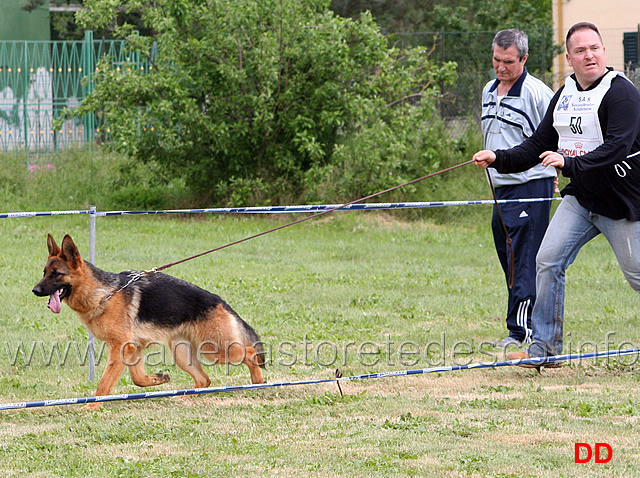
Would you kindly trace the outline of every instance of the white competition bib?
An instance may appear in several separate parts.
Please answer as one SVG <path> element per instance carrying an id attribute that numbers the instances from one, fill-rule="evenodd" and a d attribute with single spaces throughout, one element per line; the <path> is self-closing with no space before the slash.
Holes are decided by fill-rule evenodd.
<path id="1" fill-rule="evenodd" d="M 609 71 L 596 88 L 586 91 L 579 91 L 575 81 L 570 77 L 566 78 L 565 86 L 559 99 L 554 112 L 554 126 L 559 135 L 559 147 L 567 156 L 580 156 L 593 150 L 604 142 L 602 131 L 598 116 L 598 109 L 604 96 L 609 90 L 612 79 L 619 73 L 615 71 Z"/>

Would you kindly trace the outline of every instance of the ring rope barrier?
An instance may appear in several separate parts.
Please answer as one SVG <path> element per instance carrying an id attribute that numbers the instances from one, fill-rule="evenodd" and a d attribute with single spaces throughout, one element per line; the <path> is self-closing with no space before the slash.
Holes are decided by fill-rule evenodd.
<path id="1" fill-rule="evenodd" d="M 240 214 L 266 214 L 289 213 L 306 213 L 338 208 L 337 211 L 364 210 L 403 209 L 418 208 L 441 207 L 496 204 L 493 200 L 457 200 L 455 201 L 407 202 L 391 203 L 368 203 L 354 204 L 340 208 L 340 204 L 275 206 L 255 207 L 209 208 L 179 209 L 151 210 L 138 210 L 102 211 L 80 210 L 23 212 L 12 212 L 0 213 L 0 219 L 13 218 L 73 215 L 81 215 L 86 214 L 101 217 L 127 215 L 181 214 L 225 213 Z M 546 198 L 512 199 L 498 200 L 498 204 L 543 202 L 550 201 L 558 201 L 562 198 Z"/>
<path id="2" fill-rule="evenodd" d="M 50 216 L 73 215 L 91 214 L 91 210 L 70 210 L 68 211 L 52 211 L 30 212 L 14 212 L 0 213 L 0 219 L 9 218 L 38 217 L 43 216 Z"/>
<path id="3" fill-rule="evenodd" d="M 374 373 L 353 376 L 324 379 L 239 385 L 190 389 L 145 392 L 88 397 L 56 399 L 0 404 L 0 410 L 24 409 L 30 408 L 77 404 L 83 404 L 170 397 L 200 395 L 227 392 L 241 391 L 301 385 L 307 385 L 336 382 L 341 382 L 389 377 L 393 377 L 476 369 L 523 365 L 544 366 L 545 363 L 558 362 L 569 362 L 577 360 L 627 356 L 640 353 L 640 348 L 609 351 L 559 355 L 553 356 L 491 362 L 483 362 L 460 365 L 443 366 L 427 368 Z"/>

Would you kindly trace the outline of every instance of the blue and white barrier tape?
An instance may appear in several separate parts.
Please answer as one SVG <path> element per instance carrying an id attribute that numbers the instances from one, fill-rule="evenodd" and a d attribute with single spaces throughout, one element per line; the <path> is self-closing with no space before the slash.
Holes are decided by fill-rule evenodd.
<path id="1" fill-rule="evenodd" d="M 192 213 L 220 213 L 263 214 L 286 213 L 309 213 L 335 209 L 339 211 L 367 210 L 400 209 L 455 206 L 493 204 L 494 200 L 476 200 L 472 201 L 445 201 L 423 202 L 385 203 L 365 203 L 353 204 L 343 207 L 338 207 L 342 204 L 277 206 L 230 208 L 177 209 L 171 210 L 145 211 L 115 211 L 95 212 L 96 216 L 151 214 Z M 517 202 L 523 203 L 559 200 L 562 198 L 533 198 L 527 199 L 498 200 L 500 204 Z"/>
<path id="2" fill-rule="evenodd" d="M 304 205 L 282 206 L 219 208 L 177 209 L 157 210 L 123 211 L 93 211 L 87 210 L 51 211 L 33 212 L 18 212 L 0 213 L 0 219 L 7 218 L 36 217 L 45 216 L 90 214 L 96 216 L 143 215 L 161 214 L 214 213 L 237 213 L 258 214 L 291 213 L 309 213 L 338 208 L 341 204 L 332 204 L 328 205 Z M 469 200 L 465 201 L 443 201 L 421 202 L 385 203 L 367 203 L 353 204 L 337 209 L 345 211 L 354 210 L 408 209 L 413 208 L 439 207 L 494 204 L 494 200 Z M 497 200 L 499 204 L 513 203 L 525 203 L 562 200 L 555 198 L 541 198 Z"/>
<path id="3" fill-rule="evenodd" d="M 580 354 L 568 354 L 542 358 L 536 358 L 467 364 L 398 371 L 384 372 L 345 377 L 288 382 L 281 382 L 189 389 L 171 390 L 88 397 L 45 400 L 41 401 L 20 402 L 0 404 L 0 410 L 20 409 L 63 405 L 96 403 L 115 401 L 133 400 L 209 394 L 216 393 L 250 390 L 299 385 L 306 385 L 335 382 L 415 375 L 471 369 L 491 368 L 529 364 L 534 365 L 540 365 L 550 362 L 559 362 L 608 357 L 617 357 L 640 354 L 640 348 L 599 352 L 592 352 Z"/>
<path id="4" fill-rule="evenodd" d="M 88 210 L 71 210 L 67 211 L 54 211 L 32 212 L 16 212 L 0 213 L 0 219 L 7 218 L 37 217 L 44 216 L 71 215 L 76 215 L 89 214 L 92 212 Z"/>

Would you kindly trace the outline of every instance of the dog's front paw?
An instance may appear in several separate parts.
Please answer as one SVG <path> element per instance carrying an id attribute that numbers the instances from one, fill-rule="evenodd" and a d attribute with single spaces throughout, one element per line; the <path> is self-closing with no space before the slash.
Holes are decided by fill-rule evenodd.
<path id="1" fill-rule="evenodd" d="M 170 381 L 170 377 L 168 373 L 164 372 L 159 373 L 155 374 L 151 377 L 153 377 L 154 384 L 161 384 L 166 383 Z"/>
<path id="2" fill-rule="evenodd" d="M 100 409 L 102 404 L 101 403 L 91 402 L 93 403 L 88 403 L 83 406 L 82 408 L 85 410 L 98 410 Z"/>

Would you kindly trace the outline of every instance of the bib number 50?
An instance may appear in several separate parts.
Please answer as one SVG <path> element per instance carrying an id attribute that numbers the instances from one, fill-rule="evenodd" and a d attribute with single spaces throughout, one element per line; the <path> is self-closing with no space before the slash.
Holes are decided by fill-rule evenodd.
<path id="1" fill-rule="evenodd" d="M 571 117 L 570 124 L 570 128 L 572 133 L 575 134 L 583 134 L 582 125 L 581 127 L 582 122 L 582 118 L 579 116 L 577 117 Z"/>

